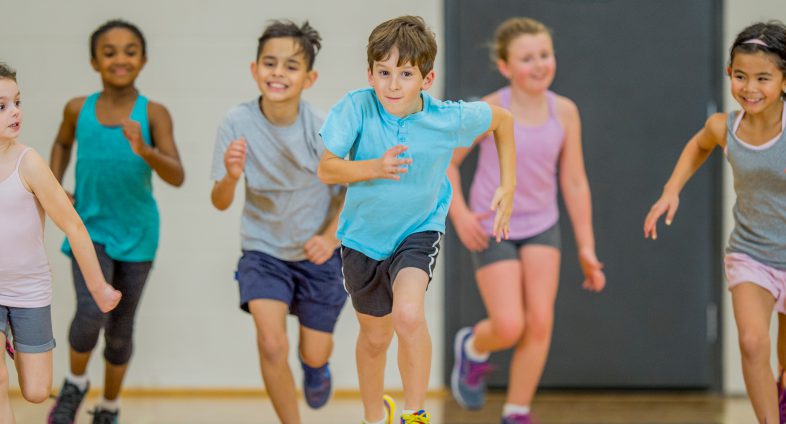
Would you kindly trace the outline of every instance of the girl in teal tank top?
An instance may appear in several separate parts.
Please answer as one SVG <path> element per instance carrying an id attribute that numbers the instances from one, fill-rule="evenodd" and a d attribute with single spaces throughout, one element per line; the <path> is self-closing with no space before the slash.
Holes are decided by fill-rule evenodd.
<path id="1" fill-rule="evenodd" d="M 101 77 L 103 90 L 90 96 L 75 98 L 66 103 L 63 120 L 53 146 L 50 165 L 56 178 L 61 181 L 69 162 L 72 147 L 77 140 L 75 191 L 72 199 L 95 245 L 103 273 L 110 284 L 122 292 L 123 296 L 117 308 L 108 314 L 102 314 L 90 297 L 81 272 L 74 266 L 74 285 L 77 296 L 77 308 L 69 333 L 71 367 L 49 416 L 49 423 L 72 423 L 89 384 L 86 372 L 89 359 L 103 328 L 106 342 L 103 354 L 107 372 L 102 399 L 94 410 L 94 422 L 118 422 L 118 396 L 132 351 L 134 316 L 157 249 L 159 234 L 159 214 L 152 190 L 152 176 L 154 172 L 169 184 L 180 187 L 185 177 L 173 137 L 171 117 L 165 107 L 139 94 L 134 82 L 146 63 L 146 42 L 140 30 L 129 22 L 114 20 L 104 24 L 92 34 L 90 42 L 91 64 Z M 70 255 L 70 246 L 66 241 L 62 250 Z"/>

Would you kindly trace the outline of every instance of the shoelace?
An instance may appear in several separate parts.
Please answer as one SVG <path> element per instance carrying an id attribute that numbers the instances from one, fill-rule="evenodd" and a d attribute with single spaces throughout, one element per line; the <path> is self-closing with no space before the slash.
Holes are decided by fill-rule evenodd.
<path id="1" fill-rule="evenodd" d="M 83 394 L 76 385 L 67 382 L 63 387 L 59 396 L 54 410 L 52 415 L 55 420 L 62 419 L 68 421 L 72 421 L 82 399 Z"/>
<path id="2" fill-rule="evenodd" d="M 407 416 L 402 415 L 401 420 L 402 424 L 430 424 L 430 415 L 424 410 L 420 410 L 415 413 Z"/>
<path id="3" fill-rule="evenodd" d="M 492 365 L 486 362 L 479 362 L 469 361 L 469 368 L 466 379 L 468 385 L 475 387 L 479 385 L 483 378 L 494 369 Z"/>
<path id="4" fill-rule="evenodd" d="M 88 412 L 88 413 L 94 416 L 93 420 L 93 424 L 114 424 L 115 420 L 114 419 L 118 412 L 113 412 L 102 409 L 97 408 Z"/>

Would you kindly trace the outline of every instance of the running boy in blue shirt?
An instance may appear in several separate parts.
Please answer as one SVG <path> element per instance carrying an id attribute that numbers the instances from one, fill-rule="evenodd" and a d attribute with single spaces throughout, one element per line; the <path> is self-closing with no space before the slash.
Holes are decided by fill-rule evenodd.
<path id="1" fill-rule="evenodd" d="M 222 211 L 231 205 L 239 178 L 245 173 L 245 201 L 241 222 L 242 254 L 237 269 L 241 308 L 253 316 L 256 327 L 261 369 L 264 383 L 280 421 L 287 424 L 300 423 L 294 380 L 288 361 L 289 346 L 286 329 L 286 317 L 288 313 L 298 316 L 300 324 L 299 354 L 304 374 L 304 394 L 309 407 L 318 408 L 327 403 L 331 390 L 331 378 L 327 363 L 333 348 L 332 332 L 347 295 L 343 287 L 336 229 L 338 217 L 336 205 L 343 201 L 343 190 L 323 184 L 315 175 L 323 147 L 318 132 L 324 116 L 300 98 L 302 91 L 312 86 L 318 77 L 313 64 L 321 42 L 320 36 L 307 22 L 299 27 L 291 22 L 275 21 L 267 27 L 258 41 L 257 59 L 251 64 L 252 76 L 258 85 L 261 95 L 230 110 L 218 129 L 211 176 L 215 182 L 211 197 L 213 205 Z"/>
<path id="2" fill-rule="evenodd" d="M 400 423 L 430 423 L 429 414 L 423 409 L 431 367 L 431 342 L 425 318 L 424 299 L 439 249 L 451 196 L 451 190 L 446 171 L 454 148 L 470 146 L 476 137 L 493 130 L 499 154 L 501 181 L 490 206 L 496 213 L 493 230 L 498 240 L 507 235 L 515 183 L 515 152 L 512 117 L 506 110 L 480 102 L 453 102 L 436 100 L 425 92 L 435 80 L 433 65 L 437 49 L 435 37 L 420 17 L 404 16 L 381 23 L 371 33 L 367 47 L 369 88 L 353 91 L 344 96 L 331 110 L 320 132 L 326 148 L 319 166 L 319 177 L 327 184 L 349 183 L 344 207 L 339 220 L 338 237 L 341 242 L 345 286 L 351 297 L 360 326 L 356 350 L 359 383 L 364 410 L 364 423 L 392 424 L 395 416 L 393 399 L 383 394 L 386 352 L 395 330 L 399 343 L 398 360 L 405 400 Z"/>

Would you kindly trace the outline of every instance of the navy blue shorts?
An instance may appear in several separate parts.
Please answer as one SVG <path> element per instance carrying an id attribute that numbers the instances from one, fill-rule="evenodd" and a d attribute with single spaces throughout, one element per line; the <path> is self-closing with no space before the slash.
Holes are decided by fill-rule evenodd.
<path id="1" fill-rule="evenodd" d="M 339 315 L 348 295 L 343 286 L 343 279 L 341 271 L 341 260 L 338 249 L 328 261 L 321 265 L 316 265 L 307 260 L 292 262 L 282 260 L 261 252 L 244 250 L 238 264 L 236 276 L 240 293 L 240 308 L 249 313 L 249 301 L 256 299 L 268 299 L 281 301 L 289 306 L 290 314 L 297 316 L 302 326 L 319 331 L 332 333 Z"/>

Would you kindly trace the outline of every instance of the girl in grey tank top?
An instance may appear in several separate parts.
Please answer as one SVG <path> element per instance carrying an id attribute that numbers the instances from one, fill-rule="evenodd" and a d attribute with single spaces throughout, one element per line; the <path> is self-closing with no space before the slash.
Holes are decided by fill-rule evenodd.
<path id="1" fill-rule="evenodd" d="M 731 166 L 736 197 L 733 213 L 735 225 L 726 249 L 725 269 L 737 324 L 746 388 L 759 423 L 779 423 L 781 416 L 786 416 L 786 395 L 782 395 L 782 377 L 775 381 L 769 361 L 770 355 L 769 324 L 773 309 L 778 309 L 780 323 L 786 309 L 786 133 L 786 26 L 775 21 L 755 24 L 743 30 L 737 37 L 731 49 L 728 71 L 731 81 L 731 94 L 743 109 L 738 112 L 715 114 L 708 119 L 704 128 L 693 137 L 683 151 L 661 197 L 652 207 L 644 222 L 644 237 L 657 238 L 656 222 L 665 213 L 665 223 L 670 226 L 679 205 L 679 193 L 692 175 L 718 145 L 722 147 Z M 779 336 L 779 356 L 786 354 L 786 349 L 780 346 L 784 337 Z M 779 357 L 780 364 L 786 363 L 786 358 Z"/>

